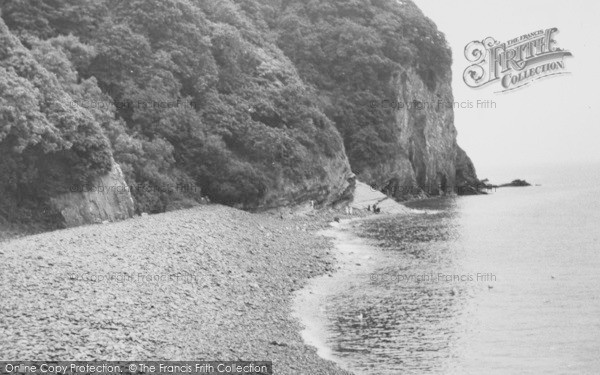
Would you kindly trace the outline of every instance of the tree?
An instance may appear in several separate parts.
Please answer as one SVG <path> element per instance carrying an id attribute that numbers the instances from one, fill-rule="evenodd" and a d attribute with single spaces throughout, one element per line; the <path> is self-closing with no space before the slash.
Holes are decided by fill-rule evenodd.
<path id="1" fill-rule="evenodd" d="M 37 208 L 46 206 L 50 197 L 65 191 L 74 184 L 85 184 L 94 177 L 110 170 L 112 162 L 112 154 L 109 142 L 95 116 L 77 103 L 69 93 L 79 91 L 77 74 L 65 54 L 48 42 L 37 44 L 33 51 L 27 50 L 0 19 L 0 38 L 3 48 L 0 54 L 0 166 L 3 177 L 0 188 L 4 196 L 0 204 L 9 207 L 3 211 L 13 212 L 17 220 L 31 218 L 36 211 L 40 221 L 44 219 Z M 83 86 L 89 86 L 91 82 L 85 82 Z"/>

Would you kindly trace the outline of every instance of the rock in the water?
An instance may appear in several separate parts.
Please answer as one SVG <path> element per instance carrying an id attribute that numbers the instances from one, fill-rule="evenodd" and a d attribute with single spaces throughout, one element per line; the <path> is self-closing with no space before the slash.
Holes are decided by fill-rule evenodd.
<path id="1" fill-rule="evenodd" d="M 517 179 L 509 183 L 503 184 L 498 187 L 526 187 L 531 186 L 531 184 L 524 180 L 518 179 Z"/>

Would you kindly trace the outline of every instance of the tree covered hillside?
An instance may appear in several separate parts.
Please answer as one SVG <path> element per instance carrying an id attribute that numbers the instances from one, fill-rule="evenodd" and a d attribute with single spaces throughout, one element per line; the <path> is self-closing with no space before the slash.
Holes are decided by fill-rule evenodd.
<path id="1" fill-rule="evenodd" d="M 441 31 L 409 0 L 5 0 L 1 3 L 0 108 L 0 216 L 15 221 L 28 221 L 41 212 L 52 221 L 56 213 L 48 203 L 49 198 L 86 184 L 109 169 L 115 161 L 120 165 L 132 190 L 137 211 L 154 213 L 185 207 L 207 195 L 212 201 L 247 209 L 257 209 L 314 201 L 324 206 L 349 195 L 352 170 L 368 183 L 399 197 L 400 187 L 468 183 L 477 177 L 457 178 L 456 169 L 472 170 L 457 146 L 452 108 L 439 107 L 451 100 L 451 52 Z M 438 104 L 438 108 L 390 110 L 382 102 L 407 104 Z"/>
<path id="2" fill-rule="evenodd" d="M 314 90 L 300 79 L 295 68 L 265 31 L 262 21 L 247 16 L 240 6 L 229 1 L 157 0 L 4 0 L 2 6 L 0 73 L 1 106 L 0 123 L 0 157 L 2 199 L 0 215 L 16 220 L 26 220 L 36 215 L 24 208 L 36 209 L 46 204 L 48 198 L 109 169 L 112 157 L 120 164 L 132 188 L 138 212 L 158 212 L 183 206 L 190 200 L 199 199 L 198 190 L 176 188 L 192 185 L 216 202 L 252 209 L 313 200 L 328 204 L 342 193 L 350 171 L 342 140 L 331 121 L 319 108 Z"/>
<path id="3" fill-rule="evenodd" d="M 264 19 L 267 27 L 272 31 L 277 44 L 294 63 L 304 80 L 319 90 L 321 108 L 336 125 L 344 140 L 353 171 L 360 175 L 365 170 L 376 167 L 409 151 L 399 146 L 399 130 L 395 123 L 395 113 L 380 103 L 397 103 L 402 100 L 398 96 L 397 75 L 410 68 L 415 69 L 429 91 L 435 91 L 439 82 L 450 82 L 452 55 L 444 36 L 430 20 L 410 1 L 388 0 L 335 0 L 321 1 L 291 0 L 235 0 L 261 24 Z M 441 102 L 452 98 L 439 98 Z"/>

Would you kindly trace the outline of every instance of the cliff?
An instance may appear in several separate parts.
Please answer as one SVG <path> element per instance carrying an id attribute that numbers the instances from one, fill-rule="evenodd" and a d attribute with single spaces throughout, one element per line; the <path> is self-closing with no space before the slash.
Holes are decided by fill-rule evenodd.
<path id="1" fill-rule="evenodd" d="M 281 2 L 278 16 L 271 24 L 276 33 L 278 45 L 297 66 L 302 78 L 318 88 L 322 109 L 335 123 L 344 140 L 345 147 L 353 170 L 361 181 L 399 199 L 412 196 L 435 195 L 454 190 L 459 186 L 477 184 L 478 180 L 472 163 L 456 143 L 457 132 L 454 123 L 451 63 L 451 52 L 442 33 L 411 1 L 358 1 L 333 0 L 326 3 L 295 1 Z M 262 1 L 263 7 L 267 7 L 268 1 Z"/>
<path id="2" fill-rule="evenodd" d="M 376 186 L 399 199 L 418 194 L 420 189 L 428 194 L 437 195 L 452 189 L 456 184 L 458 147 L 456 143 L 456 130 L 454 124 L 454 114 L 451 104 L 453 100 L 452 90 L 448 72 L 435 79 L 433 86 L 429 87 L 412 66 L 398 72 L 390 82 L 390 89 L 396 91 L 397 104 L 393 114 L 387 125 L 395 130 L 397 151 L 392 157 L 384 159 L 374 167 L 365 168 L 359 177 L 372 186 Z"/>
<path id="3" fill-rule="evenodd" d="M 249 210 L 256 210 L 312 202 L 322 206 L 352 199 L 356 178 L 398 199 L 440 193 L 477 179 L 472 163 L 456 144 L 451 84 L 451 53 L 443 34 L 411 1 L 385 0 L 308 2 L 300 0 L 225 0 L 217 2 L 194 2 L 187 0 L 55 1 L 51 8 L 16 0 L 2 1 L 0 72 L 3 111 L 0 135 L 1 213 L 10 209 L 23 221 L 40 209 L 51 222 L 68 210 L 71 223 L 89 222 L 87 198 L 70 195 L 69 186 L 92 184 L 110 173 L 115 161 L 122 168 L 124 183 L 145 188 L 132 191 L 136 212 L 157 213 L 208 197 L 214 202 Z M 184 186 L 192 188 L 164 190 L 163 186 Z M 118 200 L 114 212 L 123 211 Z"/>
<path id="4" fill-rule="evenodd" d="M 460 194 L 478 194 L 480 190 L 486 188 L 485 184 L 478 179 L 473 162 L 471 160 L 468 156 L 465 151 L 458 147 L 455 161 L 456 169 L 456 185 Z"/>

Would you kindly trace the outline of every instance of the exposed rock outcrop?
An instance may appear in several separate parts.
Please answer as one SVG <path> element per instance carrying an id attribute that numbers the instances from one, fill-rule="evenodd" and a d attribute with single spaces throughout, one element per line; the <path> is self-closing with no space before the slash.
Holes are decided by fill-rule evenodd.
<path id="1" fill-rule="evenodd" d="M 340 153 L 338 158 L 322 160 L 323 172 L 318 176 L 304 180 L 301 184 L 280 180 L 278 184 L 270 188 L 265 198 L 265 204 L 260 207 L 260 210 L 280 207 L 300 205 L 312 200 L 317 206 L 328 206 L 338 202 L 351 200 L 354 192 L 355 177 L 346 158 L 345 154 Z"/>
<path id="2" fill-rule="evenodd" d="M 61 213 L 66 227 L 75 227 L 88 224 L 94 224 L 124 220 L 132 217 L 134 213 L 134 202 L 129 188 L 119 165 L 114 163 L 111 171 L 106 175 L 96 178 L 90 186 L 73 186 L 70 193 L 51 198 L 51 204 Z"/>
<path id="3" fill-rule="evenodd" d="M 433 88 L 425 83 L 422 78 L 412 67 L 399 73 L 389 85 L 396 88 L 398 101 L 393 104 L 395 112 L 391 126 L 397 129 L 397 153 L 395 157 L 381 162 L 376 168 L 369 168 L 358 175 L 360 179 L 399 199 L 417 196 L 439 195 L 449 193 L 465 194 L 469 192 L 478 193 L 480 184 L 473 163 L 464 150 L 457 145 L 456 139 L 457 133 L 454 123 L 453 97 L 450 79 L 437 80 Z"/>
<path id="4" fill-rule="evenodd" d="M 459 185 L 469 186 L 478 181 L 471 162 L 457 144 L 457 133 L 454 123 L 454 98 L 452 92 L 452 54 L 443 34 L 410 0 L 400 2 L 389 0 L 375 2 L 334 0 L 325 3 L 291 0 L 281 5 L 280 15 L 273 23 L 278 45 L 297 66 L 301 77 L 319 90 L 319 97 L 322 109 L 334 123 L 342 136 L 351 166 L 358 179 L 390 196 L 399 199 L 454 193 Z M 262 0 L 266 8 L 270 2 Z"/>
<path id="5" fill-rule="evenodd" d="M 460 195 L 476 195 L 481 193 L 483 188 L 484 190 L 488 187 L 478 179 L 474 165 L 470 158 L 462 148 L 458 147 L 455 161 L 456 169 L 456 192 Z"/>
<path id="6" fill-rule="evenodd" d="M 457 156 L 462 151 L 456 144 L 457 131 L 454 126 L 453 97 L 450 79 L 437 80 L 432 90 L 412 67 L 397 74 L 389 85 L 395 89 L 398 100 L 395 106 L 393 119 L 389 126 L 397 129 L 397 152 L 394 158 L 382 161 L 377 168 L 365 170 L 360 174 L 359 178 L 397 198 L 403 198 L 416 195 L 418 188 L 428 194 L 436 195 L 451 191 L 457 182 Z"/>

